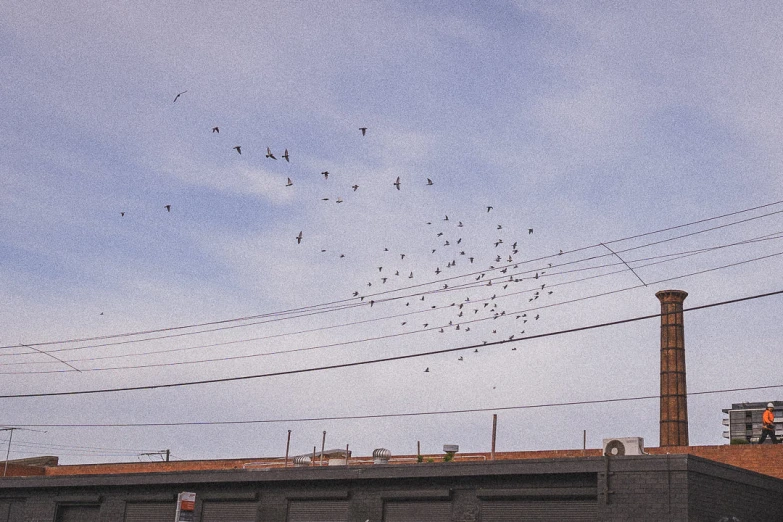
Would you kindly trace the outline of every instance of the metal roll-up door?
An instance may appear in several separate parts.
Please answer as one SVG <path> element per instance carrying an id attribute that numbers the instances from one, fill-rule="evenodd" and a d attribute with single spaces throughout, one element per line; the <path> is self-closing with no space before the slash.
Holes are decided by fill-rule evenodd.
<path id="1" fill-rule="evenodd" d="M 597 500 L 578 500 L 502 500 L 481 502 L 481 522 L 552 521 L 593 522 L 597 520 Z"/>
<path id="2" fill-rule="evenodd" d="M 24 506 L 25 506 L 23 501 L 12 501 L 9 505 L 9 509 L 7 521 L 10 522 L 24 522 Z"/>
<path id="3" fill-rule="evenodd" d="M 451 518 L 451 502 L 447 500 L 442 501 L 386 501 L 384 504 L 384 522 L 450 522 Z"/>
<path id="4" fill-rule="evenodd" d="M 348 511 L 349 505 L 347 501 L 339 500 L 330 501 L 328 500 L 289 500 L 287 522 L 346 522 L 348 519 Z"/>
<path id="5" fill-rule="evenodd" d="M 176 503 L 172 501 L 167 503 L 159 502 L 150 503 L 148 502 L 130 502 L 126 504 L 125 515 L 124 522 L 173 522 L 176 515 Z"/>
<path id="6" fill-rule="evenodd" d="M 57 509 L 56 522 L 99 522 L 100 506 L 98 505 L 60 505 Z"/>
<path id="7" fill-rule="evenodd" d="M 258 503 L 255 501 L 207 501 L 203 501 L 203 509 L 201 522 L 255 522 L 257 517 L 258 509 Z"/>

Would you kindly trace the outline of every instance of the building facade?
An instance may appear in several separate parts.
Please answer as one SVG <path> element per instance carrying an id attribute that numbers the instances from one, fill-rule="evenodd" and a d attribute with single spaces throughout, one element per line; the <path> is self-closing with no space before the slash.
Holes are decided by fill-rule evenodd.
<path id="1" fill-rule="evenodd" d="M 757 443 L 760 439 L 762 427 L 762 416 L 768 402 L 750 402 L 748 403 L 734 403 L 730 409 L 722 409 L 723 413 L 727 414 L 727 418 L 723 418 L 723 425 L 729 428 L 723 432 L 723 437 L 728 439 L 732 443 Z M 773 401 L 776 429 L 776 436 L 779 438 L 783 437 L 783 401 Z"/>
<path id="2" fill-rule="evenodd" d="M 577 521 L 665 520 L 672 521 L 767 520 L 770 513 L 777 517 L 783 504 L 783 480 L 689 455 L 679 454 L 467 462 L 442 462 L 405 465 L 327 466 L 98 475 L 8 477 L 0 480 L 0 522 L 174 522 L 177 494 L 184 492 L 196 493 L 195 508 L 192 519 L 197 522 L 430 522 Z"/>

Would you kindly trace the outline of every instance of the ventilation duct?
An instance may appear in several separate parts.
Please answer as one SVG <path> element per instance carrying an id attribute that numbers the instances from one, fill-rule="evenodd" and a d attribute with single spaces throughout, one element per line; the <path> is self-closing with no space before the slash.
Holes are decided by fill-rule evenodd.
<path id="1" fill-rule="evenodd" d="M 383 448 L 378 448 L 373 451 L 373 464 L 388 464 L 391 457 L 391 453 L 390 450 Z"/>

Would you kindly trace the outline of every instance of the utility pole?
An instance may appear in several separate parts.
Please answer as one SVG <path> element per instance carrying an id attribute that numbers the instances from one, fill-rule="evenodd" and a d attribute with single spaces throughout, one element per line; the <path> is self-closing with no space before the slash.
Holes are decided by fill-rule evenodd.
<path id="1" fill-rule="evenodd" d="M 320 457 L 319 466 L 322 466 L 323 464 L 324 453 L 325 447 L 326 431 L 323 431 L 322 446 L 321 454 Z"/>
<path id="2" fill-rule="evenodd" d="M 6 457 L 5 462 L 3 477 L 5 477 L 7 473 L 8 463 L 10 455 L 10 451 L 12 438 L 13 434 L 15 428 L 8 428 L 8 431 L 10 431 L 7 453 Z"/>
<path id="3" fill-rule="evenodd" d="M 13 433 L 16 430 L 29 431 L 41 433 L 47 433 L 46 431 L 29 429 L 16 427 L 4 427 L 0 429 L 0 431 L 8 431 L 10 432 L 4 468 L 3 477 L 6 477 L 7 473 L 9 457 L 10 457 L 10 452 Z"/>
<path id="4" fill-rule="evenodd" d="M 491 441 L 491 460 L 495 460 L 496 441 L 497 429 L 497 414 L 493 414 L 492 438 Z"/>

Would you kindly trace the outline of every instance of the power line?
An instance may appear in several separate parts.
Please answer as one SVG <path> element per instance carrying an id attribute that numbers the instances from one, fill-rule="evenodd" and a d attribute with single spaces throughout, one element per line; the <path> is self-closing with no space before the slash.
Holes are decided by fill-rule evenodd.
<path id="1" fill-rule="evenodd" d="M 407 311 L 403 313 L 291 332 L 214 343 L 189 347 L 116 355 L 57 360 L 64 363 L 81 362 L 159 354 L 217 347 L 327 330 L 381 321 L 450 308 L 453 305 L 445 305 L 411 312 Z M 339 346 L 420 333 L 443 327 L 437 326 L 429 329 L 414 331 L 311 347 L 260 353 L 233 357 L 227 357 L 193 361 L 85 369 L 77 371 L 96 371 L 146 368 L 221 361 L 298 352 Z M 629 263 L 634 263 L 663 258 L 662 261 L 636 266 L 641 268 L 730 247 L 744 245 L 751 243 L 780 239 L 783 232 L 777 232 L 741 241 L 693 250 L 633 260 Z M 182 336 L 187 334 L 163 335 L 152 339 L 126 341 L 97 345 L 56 349 L 45 352 L 36 349 L 36 352 L 48 354 L 63 351 L 70 351 L 117 345 L 155 339 L 156 340 Z M 549 277 L 604 268 L 618 265 L 620 263 L 609 263 L 601 265 L 549 273 Z M 593 276 L 559 283 L 550 284 L 550 288 L 576 283 L 600 277 L 610 276 L 623 272 L 623 270 Z M 25 372 L 0 372 L 6 375 L 60 373 L 68 373 L 61 370 L 41 370 Z M 26 361 L 11 363 L 0 363 L 1 366 L 36 365 L 47 364 L 37 361 Z M 534 288 L 521 291 L 505 293 L 498 298 L 504 298 L 534 291 Z M 20 354 L 0 354 L 0 357 L 28 355 L 29 352 Z M 576 302 L 572 300 L 556 303 L 549 307 Z M 607 295 L 602 293 L 579 299 L 575 301 Z M 553 266 L 555 268 L 574 263 L 573 262 Z M 482 318 L 469 323 L 481 322 L 488 319 Z M 476 304 L 487 300 L 486 299 L 472 301 Z M 506 276 L 496 279 L 504 282 Z M 543 307 L 537 307 L 526 311 L 541 309 Z M 527 272 L 512 274 L 512 277 Z M 466 285 L 460 288 L 468 288 L 472 286 Z M 513 282 L 522 282 L 520 278 Z M 622 264 L 628 265 L 621 258 Z M 635 286 L 628 289 L 639 288 Z M 262 322 L 253 324 L 261 324 L 267 321 Z"/>
<path id="2" fill-rule="evenodd" d="M 530 405 L 503 406 L 465 409 L 397 413 L 291 418 L 223 421 L 196 421 L 144 423 L 106 423 L 84 424 L 16 424 L 21 427 L 72 428 L 130 428 L 153 427 L 197 426 L 243 425 L 260 424 L 313 422 L 374 419 L 445 415 L 456 414 L 515 410 L 538 409 L 546 408 L 590 405 L 660 399 L 662 395 L 643 395 L 630 397 L 574 401 L 535 404 Z M 760 386 L 707 390 L 686 393 L 688 397 L 708 395 L 783 388 L 783 384 L 773 384 Z"/>
<path id="3" fill-rule="evenodd" d="M 281 311 L 235 318 L 163 328 L 98 336 L 76 338 L 61 340 L 30 343 L 25 343 L 25 346 L 43 346 L 129 337 L 209 326 L 252 320 L 261 318 L 300 312 L 349 302 L 353 299 L 345 299 L 336 301 Z M 781 204 L 783 200 L 779 201 L 687 223 L 620 239 L 604 242 L 611 244 L 665 232 L 757 210 Z M 759 216 L 685 235 L 679 237 L 684 237 L 742 223 L 783 212 L 782 210 Z M 673 240 L 678 238 L 673 238 L 641 246 L 618 251 L 620 253 Z M 600 242 L 599 244 L 575 249 L 567 253 L 571 253 L 601 246 Z M 527 263 L 555 257 L 560 254 L 555 254 L 535 259 L 524 262 Z M 0 350 L 19 348 L 23 345 L 12 345 L 0 346 Z"/>
<path id="4" fill-rule="evenodd" d="M 448 327 L 448 325 L 437 325 L 432 327 L 420 330 L 394 333 L 362 338 L 322 345 L 233 356 L 228 356 L 190 361 L 181 361 L 123 366 L 84 369 L 79 372 L 127 370 L 222 362 L 324 349 L 382 340 L 435 331 Z M 506 317 L 529 312 L 556 307 L 623 292 L 640 288 L 639 284 L 623 288 L 550 304 L 510 312 Z M 649 284 L 656 284 L 698 275 L 780 255 L 783 255 L 783 251 L 774 254 L 690 273 L 656 281 Z M 39 370 L 35 371 L 0 372 L 0 375 L 22 375 L 62 373 L 68 373 L 68 370 Z M 499 316 L 492 316 L 462 321 L 460 325 L 469 325 L 497 319 Z M 551 286 L 553 287 L 624 272 L 624 269 L 606 274 L 602 274 L 564 283 L 559 283 Z M 236 340 L 189 348 L 190 349 L 221 346 L 249 340 Z M 391 318 L 419 313 L 432 312 L 431 308 L 414 312 L 408 312 L 394 316 L 387 316 L 381 319 L 385 320 Z M 500 298 L 532 291 L 532 289 L 506 294 Z M 441 310 L 451 308 L 454 304 L 437 307 Z M 359 321 L 354 324 L 376 321 L 380 319 L 370 319 L 365 321 Z M 492 299 L 488 298 L 471 302 L 475 304 Z M 537 336 L 527 336 L 519 339 L 531 339 Z M 79 360 L 96 360 L 101 358 L 88 358 Z M 641 267 L 653 265 L 658 263 L 652 263 Z M 261 337 L 253 340 L 265 339 Z M 269 337 L 278 337 L 282 334 Z M 643 282 L 644 287 L 649 286 Z M 666 262 L 670 260 L 658 261 Z M 157 354 L 162 352 L 152 352 Z"/>
<path id="5" fill-rule="evenodd" d="M 251 380 L 274 377 L 301 374 L 369 365 L 455 352 L 464 350 L 530 340 L 624 324 L 659 317 L 661 313 L 591 325 L 524 337 L 517 339 L 511 339 L 430 351 L 368 360 L 306 368 L 242 376 L 208 379 L 196 381 L 100 389 L 57 392 L 48 392 L 0 395 L 0 399 L 66 396 L 111 393 L 160 389 Z M 689 308 L 683 311 L 694 311 L 783 294 L 783 290 L 740 298 Z"/>

